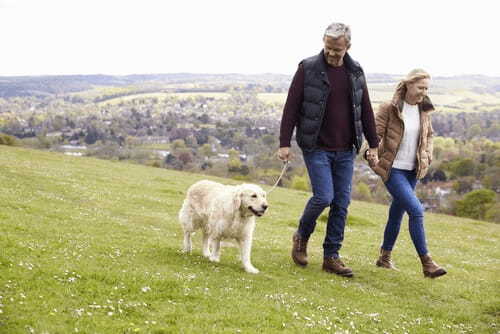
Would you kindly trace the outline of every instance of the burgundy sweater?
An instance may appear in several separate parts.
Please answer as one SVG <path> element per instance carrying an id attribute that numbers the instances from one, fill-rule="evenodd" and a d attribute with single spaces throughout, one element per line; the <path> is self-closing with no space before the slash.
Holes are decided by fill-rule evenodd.
<path id="1" fill-rule="evenodd" d="M 347 71 L 344 64 L 339 67 L 327 66 L 327 74 L 331 87 L 331 91 L 327 100 L 326 108 L 317 143 L 319 148 L 329 151 L 338 151 L 351 149 L 353 145 L 355 136 L 351 97 L 351 90 Z M 304 67 L 300 64 L 290 86 L 282 117 L 280 132 L 280 147 L 290 147 L 291 138 L 295 127 L 298 122 L 304 95 Z M 365 85 L 362 101 L 362 116 L 363 132 L 371 148 L 378 147 L 378 141 L 373 113 L 367 88 Z"/>

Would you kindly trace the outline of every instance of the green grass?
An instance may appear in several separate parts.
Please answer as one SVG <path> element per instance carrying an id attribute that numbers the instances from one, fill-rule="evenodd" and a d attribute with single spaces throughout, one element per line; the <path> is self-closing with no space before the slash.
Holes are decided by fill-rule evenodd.
<path id="1" fill-rule="evenodd" d="M 152 93 L 141 93 L 122 96 L 105 100 L 99 103 L 99 105 L 111 104 L 112 105 L 133 100 L 158 98 L 177 97 L 183 99 L 198 97 L 202 97 L 220 99 L 225 99 L 229 98 L 230 94 L 222 92 L 195 92 L 177 93 L 173 93 L 156 92 Z"/>
<path id="2" fill-rule="evenodd" d="M 354 201 L 351 206 L 342 255 L 357 275 L 351 280 L 321 272 L 321 245 L 324 234 L 324 219 L 320 219 L 317 229 L 310 242 L 310 264 L 305 270 L 292 265 L 289 254 L 291 237 L 309 193 L 279 189 L 269 195 L 270 210 L 257 224 L 252 255 L 253 263 L 262 272 L 257 275 L 246 274 L 241 267 L 235 247 L 224 247 L 220 264 L 213 264 L 201 256 L 199 234 L 195 237 L 193 255 L 180 253 L 182 235 L 176 217 L 187 187 L 204 176 L 122 163 L 66 156 L 59 154 L 0 146 L 0 333 L 345 333 L 498 333 L 500 312 L 499 225 L 441 215 L 426 214 L 426 225 L 430 248 L 437 262 L 445 266 L 449 274 L 437 280 L 424 279 L 406 227 L 402 231 L 394 254 L 400 273 L 374 267 L 388 207 Z"/>

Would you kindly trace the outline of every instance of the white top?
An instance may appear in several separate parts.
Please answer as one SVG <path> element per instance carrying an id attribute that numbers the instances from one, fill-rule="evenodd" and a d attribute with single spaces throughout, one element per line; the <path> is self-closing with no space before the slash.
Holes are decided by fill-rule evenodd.
<path id="1" fill-rule="evenodd" d="M 392 167 L 400 169 L 409 170 L 415 169 L 416 161 L 416 157 L 418 145 L 420 129 L 420 116 L 418 108 L 418 105 L 410 105 L 404 102 L 402 116 L 404 123 L 404 134 Z"/>

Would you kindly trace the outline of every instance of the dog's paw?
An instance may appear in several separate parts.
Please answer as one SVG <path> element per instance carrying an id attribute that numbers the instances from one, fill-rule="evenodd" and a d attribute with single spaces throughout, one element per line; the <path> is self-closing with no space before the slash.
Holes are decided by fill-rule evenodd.
<path id="1" fill-rule="evenodd" d="M 260 271 L 256 268 L 252 266 L 253 267 L 247 267 L 246 266 L 245 271 L 252 274 L 258 274 L 259 272 Z"/>

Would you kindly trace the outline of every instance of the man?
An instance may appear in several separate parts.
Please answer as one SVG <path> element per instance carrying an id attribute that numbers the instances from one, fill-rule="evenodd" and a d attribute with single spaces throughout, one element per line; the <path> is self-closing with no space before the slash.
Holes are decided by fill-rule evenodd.
<path id="1" fill-rule="evenodd" d="M 313 233 L 318 217 L 326 207 L 330 206 L 325 239 L 323 244 L 324 252 L 323 270 L 332 273 L 351 278 L 354 273 L 340 260 L 339 253 L 344 236 L 345 223 L 350 197 L 354 160 L 362 145 L 363 135 L 367 138 L 370 148 L 367 153 L 370 158 L 375 157 L 378 144 L 373 113 L 363 71 L 359 64 L 352 59 L 347 52 L 351 44 L 351 32 L 349 26 L 341 23 L 333 23 L 327 27 L 323 37 L 324 48 L 319 54 L 303 60 L 299 65 L 290 87 L 281 122 L 279 157 L 282 161 L 291 159 L 290 143 L 294 128 L 296 127 L 296 140 L 302 151 L 312 187 L 313 195 L 308 202 L 299 223 L 298 229 L 293 236 L 292 258 L 297 265 L 304 266 L 308 265 L 307 254 L 307 245 L 309 237 Z"/>

